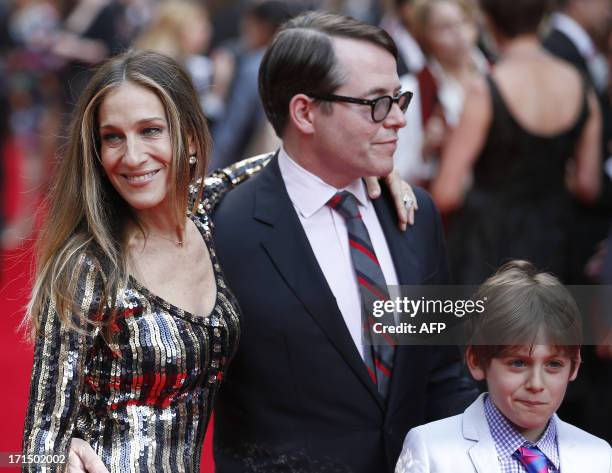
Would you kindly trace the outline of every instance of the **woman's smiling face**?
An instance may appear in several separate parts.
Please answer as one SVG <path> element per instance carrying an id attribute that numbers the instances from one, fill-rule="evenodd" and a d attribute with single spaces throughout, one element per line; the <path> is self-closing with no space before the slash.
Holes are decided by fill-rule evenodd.
<path id="1" fill-rule="evenodd" d="M 100 153 L 103 168 L 110 182 L 123 199 L 136 211 L 150 210 L 166 205 L 170 186 L 169 172 L 172 160 L 172 142 L 165 110 L 161 101 L 155 93 L 148 89 L 130 82 L 126 82 L 108 93 L 101 102 L 98 114 L 98 128 L 101 145 Z"/>

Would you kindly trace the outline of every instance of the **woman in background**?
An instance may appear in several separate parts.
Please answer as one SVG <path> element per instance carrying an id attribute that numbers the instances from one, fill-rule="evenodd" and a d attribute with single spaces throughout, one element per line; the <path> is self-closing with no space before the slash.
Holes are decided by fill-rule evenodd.
<path id="1" fill-rule="evenodd" d="M 460 209 L 450 220 L 448 244 L 451 264 L 456 283 L 479 284 L 497 267 L 509 259 L 528 259 L 539 269 L 550 272 L 567 281 L 568 230 L 572 224 L 572 195 L 588 203 L 597 197 L 600 184 L 600 151 L 601 118 L 594 93 L 572 67 L 545 51 L 540 44 L 537 31 L 546 9 L 546 3 L 539 0 L 515 0 L 508 2 L 481 0 L 481 6 L 502 55 L 491 75 L 474 79 L 470 85 L 460 122 L 444 148 L 440 171 L 432 187 L 432 195 L 441 212 L 448 214 Z M 473 173 L 472 189 L 468 191 L 469 180 Z"/>
<path id="2" fill-rule="evenodd" d="M 212 28 L 207 11 L 201 4 L 186 0 L 172 0 L 160 4 L 154 14 L 154 19 L 135 41 L 135 47 L 144 50 L 149 49 L 172 57 L 187 70 L 194 85 L 206 118 L 213 122 L 223 113 L 234 70 L 234 60 L 230 54 L 220 51 L 209 58 L 205 55 L 208 50 L 212 33 Z"/>
<path id="3" fill-rule="evenodd" d="M 397 165 L 404 178 L 410 181 L 427 187 L 436 174 L 441 150 L 451 131 L 457 124 L 463 108 L 467 87 L 473 78 L 488 72 L 488 63 L 476 45 L 477 29 L 475 13 L 461 0 L 416 0 L 412 5 L 412 30 L 426 56 L 426 66 L 416 74 L 409 74 L 402 77 L 402 89 L 414 91 L 413 103 L 408 112 L 407 126 L 398 132 L 399 141 L 396 155 Z"/>

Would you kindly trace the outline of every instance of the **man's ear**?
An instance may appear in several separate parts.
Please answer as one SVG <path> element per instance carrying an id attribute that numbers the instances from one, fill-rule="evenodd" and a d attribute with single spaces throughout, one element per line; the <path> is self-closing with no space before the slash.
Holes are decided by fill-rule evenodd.
<path id="1" fill-rule="evenodd" d="M 465 353 L 466 363 L 470 372 L 472 376 L 475 380 L 480 381 L 485 379 L 486 375 L 484 368 L 480 366 L 480 365 L 473 351 L 472 346 L 468 346 Z"/>
<path id="2" fill-rule="evenodd" d="M 580 349 L 577 354 L 577 359 L 575 360 L 573 369 L 571 373 L 570 374 L 569 381 L 574 381 L 576 378 L 578 374 L 581 363 L 582 363 L 581 354 Z"/>
<path id="3" fill-rule="evenodd" d="M 289 119 L 293 124 L 294 127 L 304 134 L 310 134 L 314 133 L 314 128 L 313 124 L 314 120 L 314 110 L 317 105 L 312 99 L 304 94 L 297 94 L 290 99 L 289 108 Z"/>

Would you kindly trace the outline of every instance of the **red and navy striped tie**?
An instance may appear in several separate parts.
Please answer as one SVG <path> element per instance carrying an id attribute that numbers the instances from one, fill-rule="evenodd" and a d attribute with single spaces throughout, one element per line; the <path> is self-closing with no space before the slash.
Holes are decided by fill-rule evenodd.
<path id="1" fill-rule="evenodd" d="M 389 300 L 389 294 L 383 273 L 371 242 L 369 234 L 358 209 L 356 198 L 346 190 L 336 194 L 328 201 L 327 205 L 342 215 L 345 220 L 348 233 L 349 245 L 351 258 L 356 275 L 362 302 L 364 360 L 372 381 L 376 384 L 379 392 L 383 397 L 387 397 L 392 373 L 395 344 L 392 338 L 373 334 L 372 327 L 375 322 L 385 322 L 385 319 L 375 320 L 373 313 L 373 305 L 375 300 Z M 393 317 L 391 313 L 387 318 Z"/>

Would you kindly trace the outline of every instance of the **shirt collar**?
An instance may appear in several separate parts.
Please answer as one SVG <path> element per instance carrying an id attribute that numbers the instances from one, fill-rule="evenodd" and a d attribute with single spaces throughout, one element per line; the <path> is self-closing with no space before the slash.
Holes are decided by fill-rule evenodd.
<path id="1" fill-rule="evenodd" d="M 356 198 L 360 206 L 367 207 L 371 204 L 366 193 L 365 186 L 361 179 L 355 180 L 342 189 L 337 189 L 302 167 L 289 156 L 283 146 L 281 146 L 278 158 L 278 164 L 290 198 L 300 215 L 305 218 L 309 218 L 320 209 L 339 191 L 346 190 L 353 194 Z"/>
<path id="2" fill-rule="evenodd" d="M 489 395 L 487 395 L 484 402 L 487 421 L 495 444 L 498 456 L 504 459 L 510 458 L 518 448 L 526 444 L 530 446 L 536 445 L 546 456 L 558 471 L 560 462 L 557 445 L 557 441 L 556 424 L 553 416 L 549 421 L 548 425 L 545 431 L 538 441 L 534 444 L 526 439 L 519 433 L 515 429 L 506 418 L 492 402 Z"/>
<path id="3" fill-rule="evenodd" d="M 591 38 L 582 26 L 569 16 L 561 12 L 557 12 L 552 15 L 551 20 L 552 26 L 563 33 L 569 38 L 579 51 L 581 55 L 588 60 L 597 52 Z"/>

